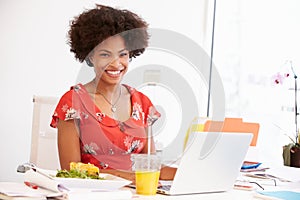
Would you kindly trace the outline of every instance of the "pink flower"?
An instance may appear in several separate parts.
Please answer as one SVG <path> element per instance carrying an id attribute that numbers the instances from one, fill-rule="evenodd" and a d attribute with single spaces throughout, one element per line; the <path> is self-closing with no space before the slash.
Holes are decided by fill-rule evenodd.
<path id="1" fill-rule="evenodd" d="M 289 73 L 284 73 L 282 74 L 278 72 L 278 73 L 273 76 L 273 78 L 272 78 L 274 83 L 277 84 L 283 84 L 284 79 L 289 77 Z"/>
<path id="2" fill-rule="evenodd" d="M 280 71 L 278 72 L 273 76 L 272 77 L 272 82 L 276 84 L 281 84 L 281 86 L 284 82 L 285 81 L 290 81 L 285 79 L 290 79 L 290 75 L 293 74 L 295 75 L 294 69 L 293 68 L 292 61 L 287 60 L 280 68 Z"/>

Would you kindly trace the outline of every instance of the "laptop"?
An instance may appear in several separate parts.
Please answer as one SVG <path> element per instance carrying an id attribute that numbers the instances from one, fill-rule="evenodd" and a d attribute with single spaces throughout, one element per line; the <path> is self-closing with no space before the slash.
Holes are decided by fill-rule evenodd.
<path id="1" fill-rule="evenodd" d="M 170 185 L 165 185 L 163 181 L 161 182 L 162 186 L 158 188 L 157 192 L 161 194 L 172 195 L 191 194 L 206 193 L 223 192 L 232 189 L 237 178 L 239 176 L 240 170 L 252 139 L 253 135 L 252 133 L 240 133 L 218 132 L 192 132 L 186 148 L 181 158 L 177 171 L 173 180 Z"/>

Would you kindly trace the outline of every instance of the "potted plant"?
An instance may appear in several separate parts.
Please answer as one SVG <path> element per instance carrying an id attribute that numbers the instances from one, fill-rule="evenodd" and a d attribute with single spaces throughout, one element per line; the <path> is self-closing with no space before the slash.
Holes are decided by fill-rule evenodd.
<path id="1" fill-rule="evenodd" d="M 293 68 L 292 63 L 293 62 L 289 61 L 290 67 L 293 74 L 294 82 L 294 93 L 295 103 L 294 107 L 295 125 L 295 131 L 294 138 L 290 136 L 287 136 L 290 138 L 291 142 L 283 147 L 283 157 L 284 165 L 294 167 L 300 167 L 300 137 L 298 127 L 298 115 L 299 115 L 297 107 L 297 76 Z M 284 75 L 283 76 L 278 73 L 276 76 L 275 81 L 276 84 L 282 83 L 283 78 L 288 77 L 289 77 L 289 73 L 284 73 Z"/>
<path id="2" fill-rule="evenodd" d="M 292 137 L 289 137 L 291 141 L 292 142 L 288 144 L 284 146 L 283 147 L 283 157 L 284 165 L 294 167 L 300 167 L 300 147 L 299 136 L 299 132 L 298 135 L 297 135 L 294 140 Z"/>

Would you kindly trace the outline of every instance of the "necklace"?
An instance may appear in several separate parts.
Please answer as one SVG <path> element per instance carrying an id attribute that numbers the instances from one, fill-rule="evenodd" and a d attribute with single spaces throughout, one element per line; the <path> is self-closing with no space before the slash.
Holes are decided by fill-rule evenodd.
<path id="1" fill-rule="evenodd" d="M 120 90 L 118 98 L 116 99 L 115 103 L 111 103 L 106 97 L 105 95 L 98 91 L 96 92 L 99 94 L 103 97 L 105 101 L 111 105 L 111 110 L 114 114 L 115 113 L 117 109 L 116 106 L 116 105 L 118 102 L 122 93 L 122 89 L 120 88 L 119 92 Z"/>

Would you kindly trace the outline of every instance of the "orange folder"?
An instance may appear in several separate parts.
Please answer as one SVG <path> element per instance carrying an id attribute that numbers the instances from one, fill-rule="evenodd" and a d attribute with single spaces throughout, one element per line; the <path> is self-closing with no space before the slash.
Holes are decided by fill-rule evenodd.
<path id="1" fill-rule="evenodd" d="M 258 137 L 259 127 L 260 127 L 258 123 L 255 123 L 243 122 L 242 118 L 225 118 L 225 120 L 223 121 L 215 121 L 209 120 L 205 123 L 204 130 L 206 132 L 237 132 L 252 133 L 253 135 L 253 137 L 250 146 L 256 146 Z"/>

